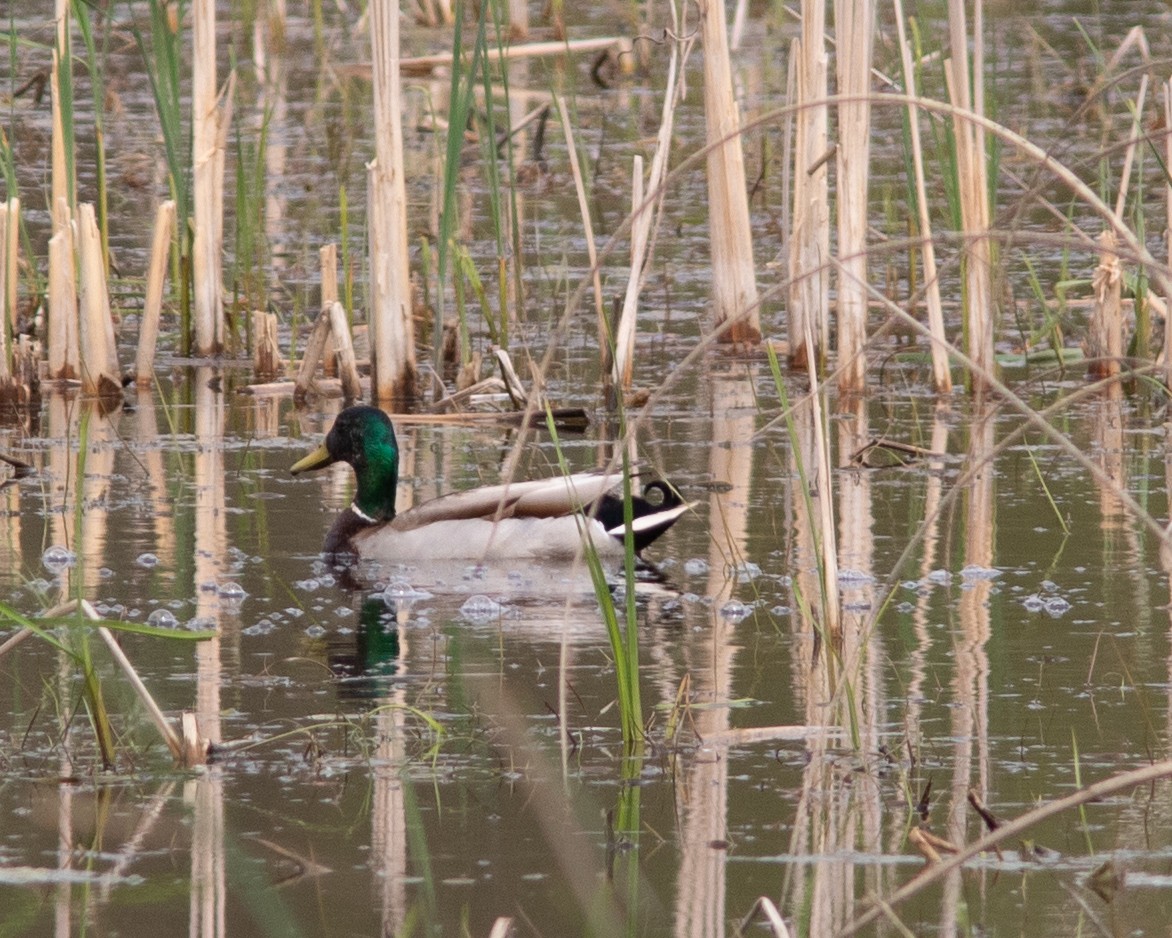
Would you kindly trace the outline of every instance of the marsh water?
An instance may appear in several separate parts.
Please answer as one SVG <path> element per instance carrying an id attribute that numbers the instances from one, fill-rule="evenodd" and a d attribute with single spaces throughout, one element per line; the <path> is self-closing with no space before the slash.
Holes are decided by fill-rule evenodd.
<path id="1" fill-rule="evenodd" d="M 216 749 L 208 767 L 178 770 L 105 648 L 91 644 L 117 737 L 117 765 L 101 769 L 72 660 L 36 639 L 0 659 L 0 934 L 487 935 L 503 916 L 523 935 L 731 935 L 761 895 L 772 898 L 797 935 L 833 935 L 925 866 L 906 834 L 919 823 L 959 845 L 984 833 L 969 790 L 1001 820 L 1167 754 L 1172 732 L 1172 632 L 1169 571 L 1157 531 L 1168 515 L 1169 467 L 1162 400 L 1141 386 L 1075 399 L 1049 418 L 1068 446 L 1026 422 L 1015 402 L 933 398 L 921 365 L 880 344 L 869 395 L 829 404 L 833 493 L 808 492 L 814 435 L 808 407 L 783 418 L 782 394 L 765 357 L 710 350 L 681 365 L 708 327 L 703 179 L 678 180 L 646 293 L 635 383 L 662 390 L 634 432 L 641 460 L 673 481 L 694 508 L 649 549 L 635 588 L 646 750 L 625 759 L 616 700 L 616 670 L 598 602 L 582 565 L 414 564 L 351 575 L 318 555 L 332 518 L 353 496 L 347 467 L 293 479 L 287 469 L 322 437 L 341 402 L 245 393 L 252 376 L 240 361 L 190 362 L 168 347 L 154 389 L 130 387 L 116 410 L 59 391 L 4 419 L 0 449 L 34 468 L 0 489 L 0 601 L 31 616 L 80 591 L 107 618 L 217 634 L 199 644 L 124 634 L 119 641 L 166 713 L 193 712 Z M 1172 917 L 1172 787 L 1167 782 L 1095 802 L 1043 823 L 893 910 L 911 935 L 1165 934 Z M 295 335 L 316 303 L 316 248 L 340 235 L 339 189 L 347 187 L 352 244 L 362 244 L 368 84 L 345 68 L 365 60 L 365 34 L 332 10 L 319 40 L 306 11 L 290 11 L 279 105 L 270 98 L 263 176 L 266 259 L 240 292 L 261 289 Z M 498 479 L 513 460 L 520 476 L 594 467 L 613 456 L 616 427 L 600 405 L 593 314 L 586 302 L 557 348 L 547 375 L 550 399 L 593 416 L 585 433 L 520 432 L 494 421 L 400 421 L 401 505 Z M 1110 49 L 1137 23 L 1166 57 L 1167 5 L 1048 3 L 990 16 L 1003 119 L 1069 154 L 1088 119 L 1068 107 L 1094 61 L 1085 36 Z M 519 65 L 513 87 L 573 89 L 592 172 L 597 231 L 613 231 L 626 212 L 629 162 L 658 124 L 658 79 L 634 77 L 600 89 L 580 63 Z M 553 324 L 588 266 L 560 133 L 549 130 L 544 166 L 522 190 L 527 296 L 514 328 L 515 348 L 545 354 Z M 141 270 L 153 204 L 164 195 L 156 121 L 133 43 L 111 41 L 106 79 L 122 106 L 107 116 L 111 163 L 127 173 L 113 193 L 111 242 L 121 269 Z M 822 497 L 834 504 L 844 634 L 831 667 L 820 635 L 814 505 Z M 5 111 L 35 246 L 47 220 L 37 200 L 48 112 L 20 97 Z M 777 99 L 786 75 L 776 53 L 795 25 L 765 20 L 750 27 L 742 63 L 749 108 Z M 443 81 L 414 85 L 412 211 L 422 232 L 432 215 L 437 142 L 423 104 L 445 94 Z M 780 191 L 768 133 L 749 142 L 763 180 L 754 201 L 756 250 L 766 273 L 779 253 Z M 474 147 L 461 190 L 468 243 L 487 277 L 497 264 Z M 1004 378 L 1037 411 L 1084 388 L 1083 374 L 1016 367 Z M 877 438 L 923 448 L 906 466 L 851 459 Z M 1088 279 L 1095 259 L 1029 246 L 1050 286 L 1061 262 Z M 693 103 L 680 111 L 681 153 L 700 146 L 702 114 Z M 878 174 L 875 197 L 902 198 L 901 166 Z M 919 4 L 923 34 L 944 42 L 943 10 Z M 43 49 L 19 48 L 13 84 L 43 64 Z M 122 320 L 123 362 L 132 354 L 136 316 L 130 288 Z M 446 47 L 446 31 L 409 31 L 417 52 Z M 898 117 L 887 117 L 877 150 L 897 152 Z M 805 376 L 783 375 L 788 399 L 802 398 Z M 1016 223 L 1043 229 L 1052 221 L 1026 208 Z M 17 33 L 45 40 L 47 25 L 17 22 Z M 784 313 L 770 306 L 763 321 L 783 332 Z M 606 283 L 622 290 L 617 259 Z"/>

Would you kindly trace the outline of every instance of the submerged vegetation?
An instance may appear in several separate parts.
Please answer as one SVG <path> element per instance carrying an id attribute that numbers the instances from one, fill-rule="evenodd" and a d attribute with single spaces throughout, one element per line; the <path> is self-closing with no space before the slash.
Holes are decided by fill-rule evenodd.
<path id="1" fill-rule="evenodd" d="M 229 905 L 286 928 L 394 934 L 720 934 L 760 927 L 775 935 L 1014 933 L 1032 916 L 1047 933 L 1109 934 L 1150 929 L 1172 917 L 1163 813 L 1169 792 L 1168 484 L 1165 426 L 1172 361 L 1167 225 L 1172 213 L 1172 56 L 1163 4 L 1037 4 L 1047 16 L 961 3 L 650 4 L 598 9 L 507 2 L 306 4 L 59 0 L 54 20 L 9 11 L 0 90 L 0 464 L 0 661 L 9 688 L 0 720 L 0 818 L 36 820 L 0 845 L 0 895 L 22 880 L 60 888 L 58 929 L 74 914 L 124 927 L 144 901 L 199 926 Z M 574 566 L 337 568 L 316 557 L 324 523 L 351 499 L 344 477 L 289 481 L 293 455 L 348 398 L 398 411 L 407 504 L 444 489 L 605 466 L 623 476 L 626 542 L 617 573 L 589 552 Z M 668 471 L 693 511 L 643 559 L 636 556 L 631 487 L 641 461 Z M 83 845 L 70 814 L 90 798 L 98 834 Z M 151 723 L 167 743 L 169 762 L 137 730 Z M 49 912 L 23 904 L 15 921 L 44 925 Z M 139 822 L 115 850 L 113 816 Z"/>

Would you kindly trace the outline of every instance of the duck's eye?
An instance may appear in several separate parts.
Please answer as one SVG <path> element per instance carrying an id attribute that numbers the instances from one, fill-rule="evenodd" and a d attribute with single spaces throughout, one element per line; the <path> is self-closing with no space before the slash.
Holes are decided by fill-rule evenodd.
<path id="1" fill-rule="evenodd" d="M 651 506 L 655 508 L 661 507 L 664 503 L 666 499 L 666 493 L 662 482 L 651 482 L 644 488 L 643 497 L 646 502 Z"/>

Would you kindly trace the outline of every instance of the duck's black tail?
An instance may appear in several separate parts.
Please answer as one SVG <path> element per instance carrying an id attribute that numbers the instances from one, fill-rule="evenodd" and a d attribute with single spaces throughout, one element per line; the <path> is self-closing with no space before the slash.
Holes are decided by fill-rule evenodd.
<path id="1" fill-rule="evenodd" d="M 690 506 L 666 480 L 657 479 L 645 484 L 641 495 L 632 497 L 633 521 L 632 528 L 636 553 L 640 552 L 667 530 Z M 613 492 L 605 495 L 594 505 L 592 513 L 607 530 L 608 534 L 622 544 L 624 537 L 624 509 L 622 496 Z"/>

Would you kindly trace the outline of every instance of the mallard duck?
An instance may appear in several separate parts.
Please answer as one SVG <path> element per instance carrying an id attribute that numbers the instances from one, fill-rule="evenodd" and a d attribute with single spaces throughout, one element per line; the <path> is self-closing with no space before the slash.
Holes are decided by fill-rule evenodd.
<path id="1" fill-rule="evenodd" d="M 586 533 L 600 554 L 611 557 L 622 554 L 624 522 L 620 475 L 595 472 L 484 487 L 442 496 L 402 512 L 395 509 L 399 454 L 392 422 L 384 412 L 371 406 L 352 406 L 340 412 L 322 445 L 290 467 L 293 475 L 341 462 L 349 463 L 356 473 L 357 491 L 351 505 L 339 514 L 327 535 L 323 550 L 326 555 L 392 562 L 465 559 L 486 560 L 530 559 L 565 560 L 579 553 Z M 636 551 L 641 551 L 670 527 L 689 507 L 667 481 L 654 479 L 633 500 L 633 528 Z"/>

